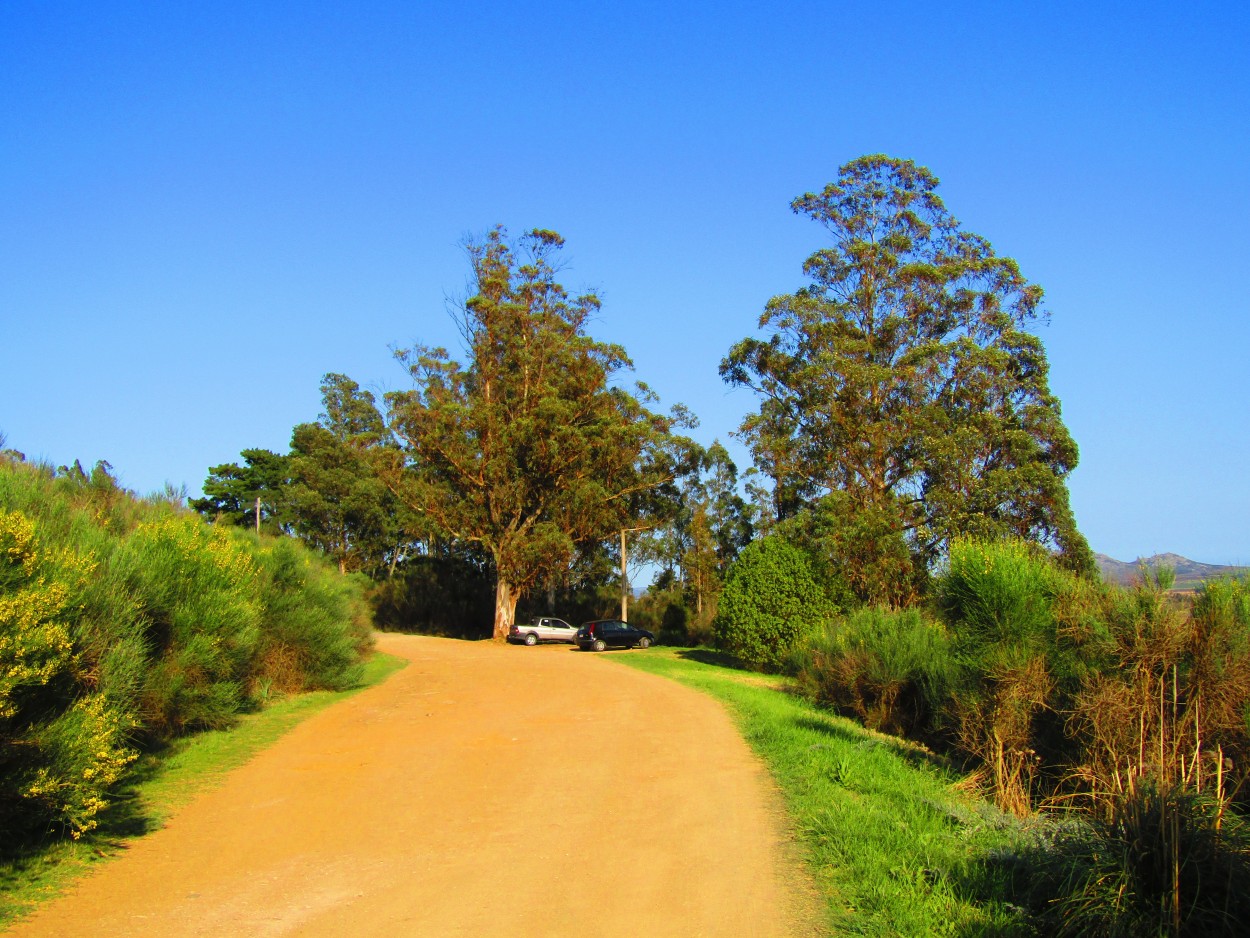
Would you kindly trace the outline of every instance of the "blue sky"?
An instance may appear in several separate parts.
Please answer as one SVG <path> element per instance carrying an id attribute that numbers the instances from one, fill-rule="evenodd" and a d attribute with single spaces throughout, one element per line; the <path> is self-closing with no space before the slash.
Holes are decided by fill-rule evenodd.
<path id="1" fill-rule="evenodd" d="M 109 461 L 125 485 L 145 494 L 171 483 L 197 493 L 209 469 L 254 446 L 286 451 L 293 425 L 318 417 L 320 376 L 340 371 L 377 392 L 406 386 L 390 347 L 457 342 L 445 301 L 463 293 L 468 273 L 460 242 L 493 226 L 554 228 L 566 237 L 567 286 L 599 288 L 605 302 L 595 337 L 622 343 L 665 404 L 684 402 L 701 418 L 700 439 L 727 439 L 754 401 L 721 383 L 716 367 L 732 343 L 752 333 L 767 298 L 800 286 L 802 260 L 823 243 L 820 227 L 789 212 L 789 200 L 833 180 L 841 163 L 873 151 L 914 159 L 936 172 L 948 208 L 1046 289 L 1051 382 L 1083 457 L 1069 484 L 1078 521 L 1094 549 L 1125 560 L 1167 549 L 1210 563 L 1250 563 L 1247 418 L 1250 300 L 1244 285 L 1250 251 L 1250 16 L 1244 3 L 1134 4 L 873 3 L 707 4 L 290 3 L 142 4 L 14 1 L 0 5 L 0 432 L 31 459 Z"/>

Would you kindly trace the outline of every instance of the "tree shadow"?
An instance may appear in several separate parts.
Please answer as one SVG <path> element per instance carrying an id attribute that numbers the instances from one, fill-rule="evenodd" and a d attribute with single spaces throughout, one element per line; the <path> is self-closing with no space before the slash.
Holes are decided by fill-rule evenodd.
<path id="1" fill-rule="evenodd" d="M 813 716 L 800 716 L 793 721 L 796 726 L 831 738 L 848 745 L 862 748 L 866 746 L 881 747 L 910 766 L 932 768 L 953 772 L 958 768 L 951 759 L 929 749 L 920 743 L 874 731 L 854 723 L 852 728 L 841 726 L 831 720 L 823 720 Z"/>
<path id="2" fill-rule="evenodd" d="M 752 667 L 738 658 L 728 653 L 705 648 L 686 648 L 677 652 L 677 657 L 702 663 L 734 670 L 752 673 L 759 673 L 758 669 Z"/>
<path id="3" fill-rule="evenodd" d="M 146 809 L 138 792 L 138 786 L 154 777 L 159 766 L 156 759 L 145 753 L 130 771 L 124 783 L 108 795 L 109 807 L 96 818 L 97 826 L 80 837 L 78 844 L 102 856 L 124 849 L 129 841 L 150 833 L 162 826 L 162 822 Z M 57 825 L 40 830 L 34 829 L 21 832 L 9 831 L 9 835 L 0 839 L 0 861 L 7 869 L 0 873 L 0 891 L 6 890 L 27 871 L 44 864 L 47 851 L 70 842 L 69 831 Z"/>
<path id="4" fill-rule="evenodd" d="M 989 929 L 985 924 L 968 924 L 953 933 L 958 938 L 981 938 L 985 936 L 1035 936 L 1052 933 L 1044 921 L 1044 900 L 1039 906 L 1039 895 L 1044 896 L 1046 886 L 1039 887 L 1039 882 L 1051 874 L 1045 839 L 1035 830 L 1029 830 L 1014 844 L 985 850 L 943 875 L 951 890 L 970 904 L 985 909 L 996 908 L 999 912 L 999 924 Z"/>

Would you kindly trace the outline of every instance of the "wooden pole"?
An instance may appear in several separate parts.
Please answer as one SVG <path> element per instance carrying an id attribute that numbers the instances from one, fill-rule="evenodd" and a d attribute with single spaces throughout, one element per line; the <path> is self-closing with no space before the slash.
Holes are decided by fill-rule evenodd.
<path id="1" fill-rule="evenodd" d="M 620 533 L 621 561 L 621 577 L 622 581 L 621 594 L 621 617 L 622 621 L 627 621 L 629 583 L 627 575 L 626 532 L 623 528 Z"/>
<path id="2" fill-rule="evenodd" d="M 255 502 L 255 529 L 258 537 L 260 533 L 261 507 L 261 500 L 258 495 Z"/>

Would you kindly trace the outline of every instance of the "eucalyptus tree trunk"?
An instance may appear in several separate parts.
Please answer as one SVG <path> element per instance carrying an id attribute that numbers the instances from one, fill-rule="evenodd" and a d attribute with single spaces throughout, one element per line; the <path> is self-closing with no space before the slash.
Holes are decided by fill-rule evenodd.
<path id="1" fill-rule="evenodd" d="M 498 641 L 505 640 L 514 621 L 518 595 L 511 584 L 501 576 L 497 577 L 495 612 L 493 638 Z"/>

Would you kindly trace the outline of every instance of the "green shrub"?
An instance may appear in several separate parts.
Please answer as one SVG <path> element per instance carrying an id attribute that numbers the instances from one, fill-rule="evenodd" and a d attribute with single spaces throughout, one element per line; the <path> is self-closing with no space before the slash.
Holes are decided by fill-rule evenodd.
<path id="1" fill-rule="evenodd" d="M 337 574 L 298 541 L 287 539 L 252 543 L 259 574 L 260 630 L 250 674 L 253 690 L 262 687 L 287 693 L 312 689 L 344 690 L 360 681 L 362 654 L 372 646 L 368 609 L 363 598 L 363 583 Z"/>
<path id="2" fill-rule="evenodd" d="M 771 670 L 780 670 L 794 645 L 837 610 L 814 577 L 807 557 L 804 552 L 777 534 L 756 541 L 746 547 L 728 571 L 713 625 L 714 638 L 718 647 L 755 666 Z"/>
<path id="3" fill-rule="evenodd" d="M 257 539 L 246 532 L 210 526 L 166 499 L 140 500 L 118 486 L 103 462 L 88 474 L 78 465 L 54 469 L 0 453 L 0 849 L 55 830 L 78 835 L 93 828 L 132 759 L 134 741 L 160 741 L 191 730 L 228 724 L 266 690 L 345 687 L 355 682 L 360 655 L 369 643 L 369 619 L 360 581 L 338 575 L 323 559 L 285 539 Z"/>
<path id="4" fill-rule="evenodd" d="M 229 726 L 244 705 L 243 691 L 260 632 L 259 578 L 254 560 L 238 541 L 243 535 L 228 528 L 210 526 L 194 515 L 169 511 L 139 525 L 126 541 L 125 557 L 119 557 L 135 595 L 140 598 L 147 643 L 154 663 L 144 682 L 140 707 L 145 728 L 158 738 L 167 738 L 189 730 Z"/>
<path id="5" fill-rule="evenodd" d="M 950 544 L 947 569 L 938 582 L 938 601 L 949 620 L 958 623 L 963 650 L 1000 648 L 1006 655 L 1027 655 L 1050 646 L 1054 628 L 1052 606 L 1059 584 L 1060 574 L 1051 560 L 1034 545 L 1018 540 L 980 541 L 957 539 Z"/>
<path id="6" fill-rule="evenodd" d="M 793 665 L 800 689 L 811 699 L 858 718 L 870 729 L 917 738 L 927 736 L 946 701 L 952 676 L 949 635 L 941 624 L 928 619 L 917 609 L 896 611 L 868 608 L 852 612 L 847 618 L 829 621 L 794 650 Z"/>

